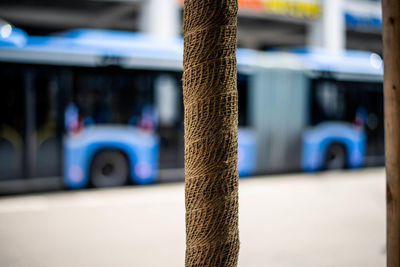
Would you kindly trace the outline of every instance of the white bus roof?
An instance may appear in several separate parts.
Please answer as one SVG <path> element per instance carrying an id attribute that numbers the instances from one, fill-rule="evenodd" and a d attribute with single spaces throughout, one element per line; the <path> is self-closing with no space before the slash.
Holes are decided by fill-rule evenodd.
<path id="1" fill-rule="evenodd" d="M 83 29 L 74 30 L 50 36 L 29 36 L 18 28 L 13 28 L 8 36 L 0 36 L 0 61 L 36 64 L 87 66 L 93 67 L 114 64 L 127 68 L 142 68 L 151 69 L 182 70 L 183 50 L 183 39 L 167 40 L 144 34 L 109 30 Z M 237 50 L 238 69 L 249 70 L 254 66 L 269 68 L 275 68 L 301 69 L 313 71 L 345 73 L 351 74 L 370 75 L 382 76 L 383 72 L 382 61 L 379 55 L 370 52 L 348 51 L 333 53 L 319 49 L 297 49 L 290 53 L 274 52 L 262 52 L 244 49 Z"/>

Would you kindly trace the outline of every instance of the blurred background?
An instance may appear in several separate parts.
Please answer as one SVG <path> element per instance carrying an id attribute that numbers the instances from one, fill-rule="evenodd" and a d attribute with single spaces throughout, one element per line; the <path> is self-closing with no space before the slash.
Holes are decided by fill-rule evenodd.
<path id="1" fill-rule="evenodd" d="M 183 266 L 185 237 L 184 216 L 184 144 L 182 84 L 183 56 L 182 17 L 183 0 L 35 0 L 1 0 L 0 5 L 0 229 L 0 266 Z M 380 1 L 364 0 L 239 0 L 237 67 L 237 82 L 239 94 L 239 146 L 241 266 L 385 266 L 385 207 L 382 38 Z"/>
<path id="2" fill-rule="evenodd" d="M 181 87 L 183 40 L 181 36 L 182 0 L 131 0 L 39 1 L 5 0 L 0 2 L 0 75 L 2 91 L 0 121 L 0 192 L 9 193 L 20 190 L 44 190 L 63 187 L 72 188 L 101 187 L 183 180 L 183 111 Z M 239 4 L 238 39 L 239 140 L 239 172 L 242 177 L 258 174 L 339 169 L 383 165 L 383 121 L 381 14 L 380 1 L 343 0 L 337 1 L 297 0 L 240 0 Z"/>

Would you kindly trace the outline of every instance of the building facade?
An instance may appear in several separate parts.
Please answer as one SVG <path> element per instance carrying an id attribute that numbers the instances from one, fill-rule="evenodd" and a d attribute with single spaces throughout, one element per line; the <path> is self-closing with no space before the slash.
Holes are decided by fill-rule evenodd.
<path id="1" fill-rule="evenodd" d="M 348 49 L 367 50 L 382 54 L 381 35 L 381 14 L 380 1 L 366 0 L 239 0 L 239 47 L 265 50 L 266 49 L 286 48 L 310 46 L 327 48 L 334 50 Z M 22 0 L 3 0 L 0 4 L 0 17 L 32 34 L 47 34 L 75 28 L 99 28 L 134 31 L 141 31 L 166 37 L 177 36 L 181 34 L 181 24 L 183 0 L 84 0 L 57 1 L 43 0 L 36 1 Z"/>

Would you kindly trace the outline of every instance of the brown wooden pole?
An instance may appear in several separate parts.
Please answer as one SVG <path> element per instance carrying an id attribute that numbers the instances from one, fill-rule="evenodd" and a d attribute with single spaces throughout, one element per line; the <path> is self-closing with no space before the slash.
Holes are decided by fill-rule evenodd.
<path id="1" fill-rule="evenodd" d="M 400 170 L 400 0 L 382 0 L 383 20 L 382 19 L 383 31 L 384 63 L 384 95 L 385 117 L 385 156 L 386 162 L 387 192 L 387 265 L 389 267 L 400 267 Z"/>
<path id="2" fill-rule="evenodd" d="M 184 37 L 184 60 L 183 89 L 185 116 L 185 193 L 186 215 L 186 266 L 201 266 L 232 267 L 237 265 L 239 245 L 238 220 L 238 172 L 237 168 L 238 146 L 237 140 L 238 122 L 236 67 L 237 17 L 238 6 L 237 0 L 185 0 L 183 29 Z"/>

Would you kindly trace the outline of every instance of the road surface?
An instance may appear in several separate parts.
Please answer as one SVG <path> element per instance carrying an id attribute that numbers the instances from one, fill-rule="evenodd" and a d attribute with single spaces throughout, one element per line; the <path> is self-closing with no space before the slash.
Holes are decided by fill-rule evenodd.
<path id="1" fill-rule="evenodd" d="M 113 189 L 41 194 L 0 198 L 0 266 L 58 267 L 69 266 L 144 266 L 184 266 L 185 233 L 184 222 L 184 187 L 182 183 L 158 185 L 147 187 L 130 187 Z M 378 267 L 385 266 L 385 184 L 383 169 L 371 169 L 358 172 L 338 172 L 319 174 L 284 175 L 243 179 L 240 183 L 240 231 L 241 245 L 239 266 L 251 267 L 264 266 L 282 267 L 287 266 L 302 267 L 349 266 Z"/>

